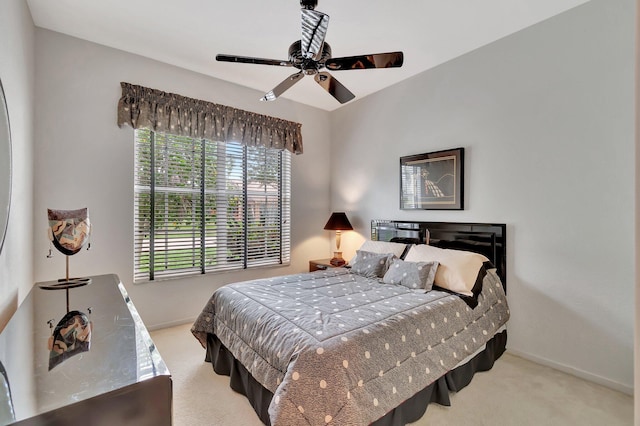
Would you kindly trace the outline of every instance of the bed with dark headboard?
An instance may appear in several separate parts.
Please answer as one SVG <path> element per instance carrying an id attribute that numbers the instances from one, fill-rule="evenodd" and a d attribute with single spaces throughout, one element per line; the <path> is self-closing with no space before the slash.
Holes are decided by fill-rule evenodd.
<path id="1" fill-rule="evenodd" d="M 401 425 L 419 420 L 431 401 L 450 406 L 449 394 L 465 388 L 476 372 L 489 370 L 506 349 L 506 323 L 509 313 L 504 290 L 506 283 L 506 225 L 500 224 L 425 222 L 387 220 L 372 220 L 371 238 L 360 247 L 353 266 L 231 284 L 218 289 L 206 304 L 191 330 L 207 350 L 206 360 L 211 362 L 216 373 L 231 376 L 231 388 L 247 396 L 261 421 L 273 425 L 306 424 L 312 425 L 371 424 L 378 426 Z M 473 293 L 470 297 L 449 288 L 439 275 L 469 270 L 464 264 L 448 263 L 452 259 L 473 259 L 479 266 L 473 271 Z M 431 285 L 415 288 L 415 284 L 386 280 L 394 267 L 403 277 L 404 268 L 413 271 L 431 269 Z M 377 275 L 363 274 L 370 264 L 385 270 Z"/>
<path id="2" fill-rule="evenodd" d="M 487 257 L 496 268 L 506 292 L 507 277 L 506 224 L 481 223 L 432 222 L 389 220 L 371 220 L 371 240 L 402 242 L 409 244 L 427 244 L 441 248 L 469 251 L 479 253 Z"/>

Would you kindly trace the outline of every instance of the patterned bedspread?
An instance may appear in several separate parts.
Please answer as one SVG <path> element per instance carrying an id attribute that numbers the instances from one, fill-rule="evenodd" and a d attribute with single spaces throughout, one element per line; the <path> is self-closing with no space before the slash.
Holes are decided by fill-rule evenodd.
<path id="1" fill-rule="evenodd" d="M 269 410 L 272 425 L 326 425 L 367 424 L 376 420 L 447 372 L 486 343 L 509 318 L 509 312 L 502 286 L 494 270 L 489 270 L 484 280 L 478 306 L 472 310 L 457 296 L 435 290 L 426 293 L 362 277 L 343 267 L 318 272 L 244 282 L 222 287 L 215 292 L 191 330 L 205 347 L 206 333 L 213 333 L 248 370 L 255 379 L 274 394 Z"/>

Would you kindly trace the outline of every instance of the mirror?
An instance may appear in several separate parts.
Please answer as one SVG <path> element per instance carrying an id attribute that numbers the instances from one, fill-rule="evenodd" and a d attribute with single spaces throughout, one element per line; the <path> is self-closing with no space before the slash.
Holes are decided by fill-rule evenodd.
<path id="1" fill-rule="evenodd" d="M 9 217 L 10 204 L 11 198 L 11 140 L 8 111 L 2 82 L 0 80 L 0 253 L 2 250 Z"/>

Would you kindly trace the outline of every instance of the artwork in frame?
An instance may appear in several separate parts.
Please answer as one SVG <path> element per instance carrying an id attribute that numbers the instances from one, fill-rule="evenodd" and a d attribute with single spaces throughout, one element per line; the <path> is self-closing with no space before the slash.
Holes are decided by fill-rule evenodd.
<path id="1" fill-rule="evenodd" d="M 464 147 L 422 154 L 400 157 L 400 209 L 423 209 L 460 210 L 464 209 Z"/>

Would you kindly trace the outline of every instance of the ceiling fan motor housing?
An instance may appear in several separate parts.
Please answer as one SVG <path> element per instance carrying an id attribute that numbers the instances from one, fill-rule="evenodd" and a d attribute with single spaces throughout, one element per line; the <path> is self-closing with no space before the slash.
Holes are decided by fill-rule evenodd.
<path id="1" fill-rule="evenodd" d="M 301 41 L 299 40 L 289 46 L 289 59 L 293 65 L 295 67 L 302 70 L 307 74 L 313 74 L 323 67 L 326 60 L 331 59 L 331 46 L 326 42 L 323 43 L 322 52 L 320 59 L 316 61 L 312 59 L 305 58 L 301 49 Z"/>
<path id="2" fill-rule="evenodd" d="M 313 10 L 317 5 L 317 0 L 300 0 L 300 4 L 302 8 L 307 9 L 311 9 Z"/>

